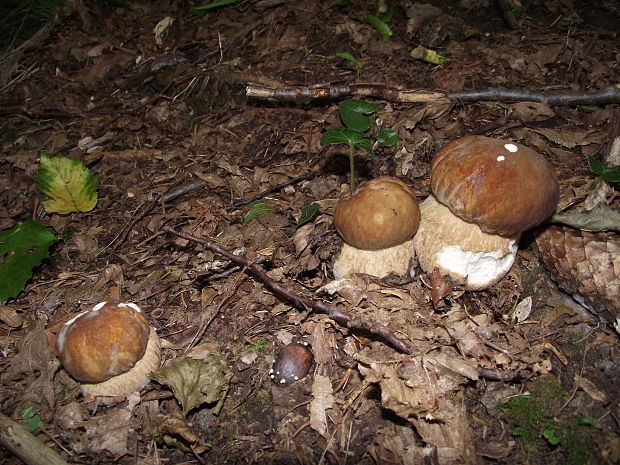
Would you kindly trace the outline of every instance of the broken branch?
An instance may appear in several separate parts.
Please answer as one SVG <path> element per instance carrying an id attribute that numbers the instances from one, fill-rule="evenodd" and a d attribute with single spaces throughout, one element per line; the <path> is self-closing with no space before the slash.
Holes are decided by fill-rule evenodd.
<path id="1" fill-rule="evenodd" d="M 47 447 L 33 435 L 24 427 L 10 418 L 0 413 L 0 444 L 24 461 L 28 465 L 69 465 L 55 451 Z"/>
<path id="2" fill-rule="evenodd" d="M 595 91 L 573 91 L 539 92 L 517 89 L 503 89 L 493 88 L 482 90 L 451 92 L 427 90 L 410 90 L 371 84 L 358 84 L 339 86 L 333 86 L 329 84 L 322 84 L 305 87 L 270 87 L 251 83 L 246 86 L 246 95 L 250 97 L 282 101 L 301 102 L 320 99 L 336 100 L 346 97 L 372 97 L 399 103 L 432 103 L 436 104 L 487 101 L 518 102 L 537 102 L 552 106 L 598 105 L 620 103 L 620 88 L 611 88 Z"/>
<path id="3" fill-rule="evenodd" d="M 348 328 L 364 330 L 380 338 L 403 353 L 411 354 L 415 352 L 413 348 L 392 333 L 388 328 L 377 323 L 352 316 L 336 307 L 327 303 L 313 300 L 298 294 L 271 279 L 263 269 L 255 263 L 240 256 L 234 255 L 211 241 L 199 238 L 176 230 L 169 226 L 165 226 L 163 230 L 184 239 L 201 244 L 211 251 L 241 266 L 250 271 L 266 286 L 276 294 L 304 308 L 327 314 L 331 319 Z"/>

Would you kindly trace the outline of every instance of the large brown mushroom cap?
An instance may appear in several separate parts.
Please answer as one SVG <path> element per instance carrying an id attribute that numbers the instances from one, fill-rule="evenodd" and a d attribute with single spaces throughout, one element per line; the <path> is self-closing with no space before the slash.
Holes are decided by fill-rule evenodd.
<path id="1" fill-rule="evenodd" d="M 555 209 L 559 198 L 559 185 L 551 165 L 541 156 L 532 149 L 519 144 L 481 136 L 468 136 L 456 140 L 443 147 L 435 156 L 431 165 L 432 190 L 438 200 L 450 208 L 453 213 L 466 221 L 475 222 L 485 232 L 509 236 L 520 233 L 540 223 L 551 215 Z"/>
<path id="2" fill-rule="evenodd" d="M 56 343 L 57 352 L 65 369 L 77 380 L 92 383 L 100 383 L 122 373 L 128 372 L 144 355 L 150 335 L 150 329 L 146 315 L 135 305 L 131 304 L 103 302 L 69 320 L 59 332 Z"/>
<path id="3" fill-rule="evenodd" d="M 376 250 L 391 247 L 411 239 L 417 230 L 420 220 L 420 212 L 414 192 L 407 184 L 395 178 L 387 177 L 380 177 L 362 184 L 352 196 L 340 199 L 336 207 L 334 215 L 334 223 L 337 230 L 346 243 L 359 249 L 370 250 Z"/>

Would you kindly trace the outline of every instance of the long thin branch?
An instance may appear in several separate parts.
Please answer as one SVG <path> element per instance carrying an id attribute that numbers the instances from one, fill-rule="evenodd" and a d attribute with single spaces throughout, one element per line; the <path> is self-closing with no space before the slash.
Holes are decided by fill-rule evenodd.
<path id="1" fill-rule="evenodd" d="M 333 320 L 348 328 L 364 330 L 380 338 L 403 353 L 412 354 L 416 352 L 412 347 L 392 333 L 388 328 L 370 320 L 365 320 L 352 316 L 332 305 L 320 301 L 316 301 L 300 295 L 271 279 L 260 266 L 242 257 L 234 255 L 213 242 L 178 231 L 166 225 L 163 230 L 182 238 L 202 244 L 211 251 L 239 265 L 252 272 L 259 280 L 276 294 L 302 307 L 326 314 Z"/>
<path id="2" fill-rule="evenodd" d="M 246 86 L 246 95 L 250 97 L 282 101 L 302 102 L 321 99 L 335 100 L 347 97 L 372 97 L 394 102 L 405 103 L 450 103 L 484 101 L 489 100 L 507 102 L 537 102 L 553 106 L 597 105 L 620 103 L 620 88 L 611 88 L 595 91 L 571 91 L 539 92 L 517 89 L 510 89 L 492 88 L 488 89 L 456 92 L 449 92 L 433 90 L 410 90 L 371 84 L 360 84 L 337 86 L 326 84 L 307 87 L 270 87 L 251 83 Z"/>

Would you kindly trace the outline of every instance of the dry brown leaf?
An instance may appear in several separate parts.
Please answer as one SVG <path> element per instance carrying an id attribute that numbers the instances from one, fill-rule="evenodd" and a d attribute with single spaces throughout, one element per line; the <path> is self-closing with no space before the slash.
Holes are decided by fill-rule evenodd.
<path id="1" fill-rule="evenodd" d="M 594 383 L 587 379 L 578 375 L 575 375 L 574 384 L 585 392 L 593 399 L 604 404 L 608 404 L 608 396 L 597 387 Z"/>
<path id="2" fill-rule="evenodd" d="M 316 373 L 312 387 L 312 393 L 313 399 L 310 403 L 310 426 L 316 431 L 324 437 L 327 437 L 327 410 L 332 408 L 334 403 L 333 390 L 330 378 Z"/>
<path id="3" fill-rule="evenodd" d="M 334 349 L 336 346 L 335 336 L 333 332 L 327 330 L 327 321 L 323 319 L 315 323 L 310 339 L 315 361 L 318 364 L 328 363 L 334 359 Z"/>
<path id="4" fill-rule="evenodd" d="M 604 135 L 598 131 L 592 130 L 581 132 L 573 130 L 563 130 L 547 128 L 536 128 L 534 131 L 545 136 L 550 141 L 568 148 L 573 148 L 579 145 L 599 144 L 605 141 Z"/>
<path id="5" fill-rule="evenodd" d="M 122 456 L 128 452 L 128 437 L 129 433 L 132 428 L 131 420 L 133 410 L 140 401 L 139 393 L 135 392 L 127 395 L 127 403 L 117 407 L 109 409 L 102 415 L 85 422 L 84 427 L 88 445 L 88 450 L 93 451 L 102 451 L 106 450 L 117 456 Z"/>

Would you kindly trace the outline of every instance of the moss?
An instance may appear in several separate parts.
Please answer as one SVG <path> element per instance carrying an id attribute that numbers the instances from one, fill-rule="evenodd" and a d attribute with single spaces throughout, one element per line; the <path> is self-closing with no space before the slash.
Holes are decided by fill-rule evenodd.
<path id="1" fill-rule="evenodd" d="M 561 455 L 564 462 L 573 465 L 592 465 L 602 463 L 601 458 L 596 446 L 595 428 L 591 420 L 568 409 L 561 409 L 567 398 L 567 394 L 556 379 L 544 379 L 527 385 L 528 389 L 518 396 L 512 398 L 503 406 L 501 411 L 502 417 L 510 422 L 513 426 L 512 435 L 518 438 L 522 450 L 526 455 L 544 457 L 551 455 Z"/>

